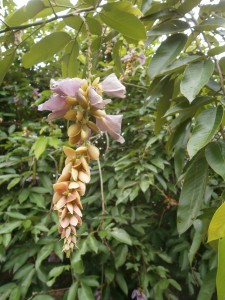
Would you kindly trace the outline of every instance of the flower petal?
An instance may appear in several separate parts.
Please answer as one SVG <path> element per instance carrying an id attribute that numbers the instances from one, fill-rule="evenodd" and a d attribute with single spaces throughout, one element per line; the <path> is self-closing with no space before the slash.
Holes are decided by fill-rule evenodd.
<path id="1" fill-rule="evenodd" d="M 69 107 L 66 102 L 66 98 L 64 96 L 56 95 L 52 95 L 49 100 L 46 101 L 38 106 L 38 110 L 41 111 L 45 110 L 54 111 L 68 110 L 69 108 Z"/>
<path id="2" fill-rule="evenodd" d="M 73 97 L 74 95 L 75 97 L 77 93 L 84 80 L 79 78 L 67 78 L 65 79 L 64 79 L 56 81 L 53 78 L 50 82 L 50 87 L 52 91 L 56 93 L 65 95 Z"/>
<path id="3" fill-rule="evenodd" d="M 125 140 L 124 139 L 120 134 L 121 130 L 121 124 L 123 115 L 107 115 L 103 118 L 97 118 L 96 120 L 96 124 L 100 129 L 100 130 L 104 132 L 108 132 L 115 140 L 121 143 L 124 143 Z"/>
<path id="4" fill-rule="evenodd" d="M 70 224 L 74 226 L 76 226 L 78 224 L 78 220 L 74 215 L 70 217 Z"/>
<path id="5" fill-rule="evenodd" d="M 58 210 L 62 208 L 66 203 L 67 201 L 66 202 L 66 198 L 64 195 L 61 199 L 60 197 L 60 200 L 56 203 L 55 208 Z"/>
<path id="6" fill-rule="evenodd" d="M 63 228 L 69 227 L 68 226 L 70 223 L 70 219 L 71 218 L 68 217 L 64 218 L 64 219 L 60 221 L 60 224 L 62 227 Z"/>
<path id="7" fill-rule="evenodd" d="M 121 84 L 121 83 L 118 79 L 114 73 L 111 74 L 105 78 L 101 84 L 102 89 L 107 95 L 120 98 L 125 98 L 125 94 L 126 90 L 125 86 Z"/>

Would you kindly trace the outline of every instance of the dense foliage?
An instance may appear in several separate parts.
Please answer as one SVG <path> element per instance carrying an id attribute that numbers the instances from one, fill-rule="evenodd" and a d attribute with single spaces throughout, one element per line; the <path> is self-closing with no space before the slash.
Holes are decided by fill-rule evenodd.
<path id="1" fill-rule="evenodd" d="M 0 204 L 0 299 L 69 299 L 130 299 L 133 290 L 139 289 L 150 299 L 215 299 L 216 271 L 217 275 L 217 295 L 219 300 L 223 300 L 225 293 L 224 280 L 224 204 L 223 181 L 225 177 L 224 106 L 224 50 L 223 33 L 225 2 L 206 5 L 201 0 L 133 1 L 111 1 L 81 0 L 75 5 L 68 0 L 32 0 L 24 7 L 17 10 L 12 0 L 3 0 L 2 12 L 4 17 L 0 31 L 1 46 L 0 77 L 2 84 L 0 92 L 1 109 L 0 137 L 1 141 L 0 168 L 1 199 Z M 78 231 L 78 247 L 69 259 L 64 256 L 58 232 L 58 220 L 56 212 L 52 210 L 52 185 L 62 172 L 65 157 L 61 147 L 67 144 L 66 132 L 68 125 L 65 120 L 46 122 L 47 112 L 37 112 L 37 106 L 50 97 L 49 82 L 51 78 L 86 77 L 89 70 L 96 77 L 103 77 L 115 72 L 127 89 L 126 99 L 114 99 L 107 107 L 107 113 L 124 114 L 122 131 L 125 143 L 120 145 L 104 134 L 92 140 L 101 149 L 100 169 L 96 162 L 92 162 L 92 180 L 82 201 L 84 208 L 83 224 Z M 219 256 L 217 269 L 217 249 Z"/>

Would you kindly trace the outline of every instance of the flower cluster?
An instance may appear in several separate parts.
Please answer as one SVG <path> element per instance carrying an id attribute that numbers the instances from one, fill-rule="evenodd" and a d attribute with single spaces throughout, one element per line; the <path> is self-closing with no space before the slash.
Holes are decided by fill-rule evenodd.
<path id="1" fill-rule="evenodd" d="M 63 118 L 73 122 L 69 127 L 67 132 L 69 139 L 69 144 L 74 145 L 79 143 L 79 147 L 75 150 L 69 147 L 64 147 L 63 149 L 66 156 L 65 166 L 61 175 L 53 186 L 54 190 L 53 202 L 54 206 L 54 210 L 58 211 L 59 221 L 59 231 L 64 242 L 63 250 L 66 254 L 69 257 L 76 245 L 76 226 L 82 223 L 82 208 L 81 198 L 85 193 L 87 183 L 89 183 L 91 174 L 89 164 L 90 160 L 96 160 L 100 157 L 98 148 L 90 144 L 89 138 L 93 132 L 98 133 L 101 131 L 109 133 L 117 142 L 123 143 L 124 139 L 121 135 L 121 129 L 122 115 L 107 115 L 105 111 L 105 105 L 112 101 L 108 99 L 103 100 L 103 93 L 109 96 L 123 98 L 125 97 L 125 88 L 117 78 L 115 74 L 111 74 L 100 83 L 97 77 L 92 83 L 84 79 L 76 78 L 68 78 L 56 81 L 51 79 L 50 87 L 53 93 L 49 100 L 38 106 L 38 110 L 48 110 L 52 112 L 48 115 L 48 120 Z"/>
<path id="2" fill-rule="evenodd" d="M 137 300 L 147 300 L 147 298 L 145 294 L 144 294 L 142 289 L 141 288 L 133 290 L 131 297 L 133 299 L 137 298 L 135 299 Z"/>
<path id="3" fill-rule="evenodd" d="M 63 170 L 61 175 L 53 186 L 55 192 L 53 198 L 54 210 L 58 210 L 59 222 L 59 231 L 61 234 L 61 238 L 64 239 L 64 245 L 63 250 L 66 254 L 69 257 L 74 248 L 76 244 L 76 226 L 82 223 L 81 216 L 82 218 L 82 214 L 81 210 L 83 209 L 80 199 L 85 193 L 86 188 L 86 184 L 90 182 L 90 171 L 89 164 L 90 160 L 97 160 L 99 157 L 99 152 L 98 148 L 92 145 L 86 146 L 80 146 L 75 150 L 69 147 L 63 147 L 64 152 L 66 156 L 65 166 Z"/>
<path id="4" fill-rule="evenodd" d="M 80 141 L 87 141 L 92 131 L 95 132 L 108 132 L 117 142 L 124 143 L 124 138 L 120 135 L 121 131 L 122 115 L 107 115 L 105 111 L 105 105 L 112 101 L 109 99 L 103 100 L 103 93 L 111 97 L 125 98 L 125 88 L 117 78 L 115 74 L 108 75 L 100 84 L 98 77 L 92 83 L 88 84 L 87 80 L 78 78 L 69 78 L 56 81 L 51 79 L 50 87 L 53 93 L 49 100 L 38 106 L 38 110 L 48 110 L 52 112 L 48 115 L 48 120 L 63 118 L 74 122 L 68 130 L 69 141 L 72 146 Z M 92 122 L 96 118 L 96 123 Z"/>

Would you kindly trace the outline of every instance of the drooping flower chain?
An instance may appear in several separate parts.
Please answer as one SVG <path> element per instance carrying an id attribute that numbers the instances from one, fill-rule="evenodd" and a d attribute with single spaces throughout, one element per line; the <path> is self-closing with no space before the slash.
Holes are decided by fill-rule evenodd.
<path id="1" fill-rule="evenodd" d="M 53 186 L 55 192 L 53 198 L 54 210 L 58 210 L 59 222 L 59 232 L 64 242 L 63 250 L 66 254 L 68 258 L 76 245 L 76 226 L 82 223 L 82 214 L 81 210 L 83 209 L 80 199 L 85 193 L 86 185 L 90 180 L 90 169 L 89 165 L 90 161 L 99 159 L 99 151 L 97 147 L 90 144 L 89 139 L 92 133 L 98 133 L 101 131 L 106 131 L 116 140 L 123 143 L 125 139 L 120 135 L 121 127 L 122 115 L 107 115 L 104 109 L 106 104 L 110 102 L 111 99 L 103 100 L 102 95 L 103 91 L 109 95 L 124 98 L 125 88 L 118 80 L 114 74 L 110 74 L 100 85 L 99 78 L 94 80 L 89 87 L 87 81 L 77 78 L 70 78 L 51 82 L 51 88 L 54 93 L 50 99 L 39 106 L 39 110 L 48 110 L 52 111 L 48 118 L 50 120 L 54 118 L 64 118 L 75 123 L 68 128 L 69 145 L 73 145 L 78 144 L 82 145 L 75 150 L 69 147 L 62 147 L 66 156 L 65 166 L 61 175 Z M 96 123 L 92 122 L 95 117 Z"/>

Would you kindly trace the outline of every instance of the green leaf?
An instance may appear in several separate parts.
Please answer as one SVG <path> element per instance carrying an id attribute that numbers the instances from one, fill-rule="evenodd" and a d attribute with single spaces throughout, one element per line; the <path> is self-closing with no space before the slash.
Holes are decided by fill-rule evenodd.
<path id="1" fill-rule="evenodd" d="M 47 295 L 43 294 L 40 294 L 42 295 L 37 295 L 33 297 L 32 296 L 32 300 L 54 300 L 56 299 L 51 296 L 46 294 Z"/>
<path id="2" fill-rule="evenodd" d="M 78 289 L 78 282 L 73 282 L 73 283 L 70 287 L 68 292 L 67 299 L 65 300 L 74 300 L 76 297 Z"/>
<path id="3" fill-rule="evenodd" d="M 12 218 L 17 219 L 24 220 L 28 217 L 18 212 L 14 212 L 12 211 L 10 212 L 6 212 L 6 216 L 7 215 Z"/>
<path id="4" fill-rule="evenodd" d="M 15 229 L 19 227 L 20 227 L 22 222 L 20 221 L 15 221 L 13 222 L 7 223 L 0 225 L 0 234 L 6 234 L 11 232 Z"/>
<path id="5" fill-rule="evenodd" d="M 197 300 L 211 300 L 213 295 L 215 291 L 216 281 L 216 269 L 212 269 L 214 270 L 209 270 L 205 276 L 201 285 L 201 287 L 198 296 Z"/>
<path id="6" fill-rule="evenodd" d="M 190 264 L 191 266 L 193 261 L 193 260 L 204 238 L 204 236 L 203 235 L 205 230 L 204 225 L 202 220 L 198 219 L 196 219 L 193 224 L 195 231 L 194 235 L 192 239 L 192 243 L 190 248 L 189 251 L 188 256 Z"/>
<path id="7" fill-rule="evenodd" d="M 7 189 L 10 190 L 11 189 L 20 182 L 21 178 L 20 177 L 16 177 L 18 178 L 15 178 L 8 184 Z"/>
<path id="8" fill-rule="evenodd" d="M 194 8 L 199 4 L 200 4 L 201 0 L 184 0 L 186 1 L 182 1 L 182 3 L 178 8 L 178 12 L 182 14 L 185 14 L 190 11 Z"/>
<path id="9" fill-rule="evenodd" d="M 90 233 L 87 239 L 87 242 L 92 251 L 95 251 L 93 252 L 98 253 L 98 243 L 95 237 L 91 234 Z"/>
<path id="10" fill-rule="evenodd" d="M 100 16 L 103 22 L 107 24 L 110 27 L 116 30 L 122 34 L 135 40 L 141 40 L 146 38 L 145 28 L 141 21 L 135 16 L 126 12 L 114 9 L 110 11 L 104 11 L 100 13 Z"/>
<path id="11" fill-rule="evenodd" d="M 21 285 L 21 291 L 23 298 L 25 297 L 30 286 L 32 282 L 33 277 L 35 273 L 35 269 L 32 269 L 28 272 L 27 273 L 25 277 L 24 275 Z"/>
<path id="12" fill-rule="evenodd" d="M 83 276 L 85 277 L 80 278 L 81 282 L 88 286 L 93 287 L 99 287 L 99 282 L 97 280 L 97 276 Z"/>
<path id="13" fill-rule="evenodd" d="M 214 142 L 213 142 L 207 145 L 206 149 L 205 150 L 206 158 L 208 163 L 211 168 L 225 180 L 225 142 L 222 140 Z"/>
<path id="14" fill-rule="evenodd" d="M 12 52 L 4 57 L 4 59 L 0 60 L 0 84 L 1 84 L 4 78 L 12 63 L 14 59 L 15 53 L 15 51 L 12 51 Z"/>
<path id="15" fill-rule="evenodd" d="M 27 200 L 28 196 L 29 198 L 30 190 L 28 189 L 23 189 L 20 193 L 18 199 L 20 203 L 20 204 Z"/>
<path id="16" fill-rule="evenodd" d="M 118 285 L 124 293 L 124 294 L 128 295 L 128 289 L 127 284 L 123 275 L 121 274 L 123 273 L 117 273 L 116 276 L 116 281 Z"/>
<path id="17" fill-rule="evenodd" d="M 164 22 L 154 27 L 148 32 L 147 31 L 147 36 L 153 36 L 158 35 L 175 33 L 184 31 L 190 27 L 189 24 L 181 20 L 170 20 L 165 22 Z"/>
<path id="18" fill-rule="evenodd" d="M 103 6 L 104 10 L 108 12 L 113 10 L 117 10 L 123 12 L 140 16 L 142 16 L 142 14 L 138 7 L 134 5 L 129 1 L 124 0 L 122 1 L 107 3 Z"/>
<path id="19" fill-rule="evenodd" d="M 215 47 L 209 50 L 207 54 L 210 56 L 214 56 L 219 54 L 225 52 L 225 45 L 221 46 Z"/>
<path id="20" fill-rule="evenodd" d="M 9 299 L 10 300 L 20 300 L 21 298 L 21 289 L 18 285 L 18 287 L 14 288 L 11 293 Z"/>
<path id="21" fill-rule="evenodd" d="M 114 228 L 110 233 L 112 237 L 119 241 L 120 242 L 130 245 L 132 245 L 132 241 L 131 238 L 125 230 L 118 228 Z"/>
<path id="22" fill-rule="evenodd" d="M 91 288 L 88 286 L 84 284 L 81 284 L 81 288 L 78 289 L 78 299 L 81 300 L 94 300 L 94 296 Z"/>
<path id="23" fill-rule="evenodd" d="M 212 219 L 209 225 L 208 232 L 208 242 L 214 241 L 215 240 L 220 239 L 225 237 L 225 224 L 224 220 L 225 212 L 225 203 L 223 203 L 216 211 L 214 214 Z"/>
<path id="24" fill-rule="evenodd" d="M 39 269 L 41 264 L 44 259 L 45 259 L 50 255 L 54 248 L 54 244 L 50 244 L 43 246 L 39 252 L 38 253 L 35 264 L 35 268 L 38 269 Z"/>
<path id="25" fill-rule="evenodd" d="M 213 137 L 217 132 L 220 125 L 222 121 L 223 115 L 223 108 L 220 106 L 216 108 L 214 107 L 206 109 L 199 114 L 196 120 L 196 124 L 193 130 L 191 137 L 188 142 L 187 147 L 188 152 L 191 158 L 192 157 L 196 154 L 196 153 L 210 142 Z"/>
<path id="26" fill-rule="evenodd" d="M 205 20 L 199 24 L 200 25 L 195 26 L 195 30 L 198 31 L 209 31 L 217 29 L 219 27 L 224 27 L 225 25 L 225 18 L 219 17 L 211 17 L 206 20 Z"/>
<path id="27" fill-rule="evenodd" d="M 202 88 L 209 80 L 214 70 L 214 63 L 210 60 L 204 60 L 199 62 L 195 62 L 187 66 L 185 70 L 183 79 L 182 79 L 180 87 L 181 91 L 182 94 L 191 102 L 193 101 Z"/>
<path id="28" fill-rule="evenodd" d="M 217 295 L 217 299 L 220 300 L 224 300 L 225 296 L 225 286 L 224 282 L 225 274 L 225 267 L 224 269 L 225 261 L 225 238 L 223 238 L 219 240 L 218 249 L 218 266 L 216 279 Z"/>
<path id="29" fill-rule="evenodd" d="M 112 53 L 113 60 L 114 62 L 117 75 L 122 73 L 123 71 L 122 65 L 121 61 L 120 50 L 123 44 L 123 41 L 119 40 L 120 41 L 117 41 L 114 45 Z"/>
<path id="30" fill-rule="evenodd" d="M 62 49 L 69 43 L 71 39 L 70 35 L 64 32 L 54 32 L 45 37 L 40 41 L 33 45 L 30 50 L 22 57 L 22 63 L 25 68 L 27 68 L 31 67 L 35 64 L 42 62 L 50 58 L 56 53 Z"/>
<path id="31" fill-rule="evenodd" d="M 116 269 L 117 269 L 125 263 L 128 252 L 128 247 L 125 245 L 119 245 L 117 249 L 116 248 L 115 259 L 115 265 Z"/>
<path id="32" fill-rule="evenodd" d="M 184 47 L 187 40 L 187 36 L 183 34 L 175 34 L 171 36 L 170 36 L 164 41 L 161 44 L 157 50 L 150 63 L 149 68 L 149 76 L 152 78 L 158 75 L 159 74 L 174 61 Z"/>
<path id="33" fill-rule="evenodd" d="M 184 233 L 193 223 L 197 217 L 201 208 L 201 207 L 205 192 L 208 175 L 208 166 L 206 161 L 204 157 L 195 157 L 190 167 L 185 175 L 182 189 L 179 201 L 178 209 L 177 214 L 177 225 L 179 234 Z"/>
<path id="34" fill-rule="evenodd" d="M 91 33 L 91 34 L 99 36 L 101 36 L 102 32 L 102 27 L 100 23 L 95 19 L 91 17 L 87 17 L 86 22 L 87 20 L 88 27 Z"/>
<path id="35" fill-rule="evenodd" d="M 26 5 L 16 10 L 5 19 L 5 22 L 10 26 L 17 26 L 22 24 L 33 18 L 33 17 L 43 9 L 45 8 L 45 6 L 41 0 L 30 0 Z"/>
<path id="36" fill-rule="evenodd" d="M 68 53 L 64 55 L 62 61 L 62 73 L 63 77 L 76 77 L 78 73 L 79 69 L 79 64 L 80 64 L 77 58 L 79 54 L 79 45 L 76 39 L 75 41 L 71 41 L 66 47 L 65 52 Z"/>
<path id="37" fill-rule="evenodd" d="M 36 159 L 40 159 L 39 158 L 44 152 L 47 146 L 48 142 L 48 138 L 43 136 L 42 136 L 38 138 L 32 147 L 32 149 L 34 152 Z"/>

